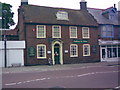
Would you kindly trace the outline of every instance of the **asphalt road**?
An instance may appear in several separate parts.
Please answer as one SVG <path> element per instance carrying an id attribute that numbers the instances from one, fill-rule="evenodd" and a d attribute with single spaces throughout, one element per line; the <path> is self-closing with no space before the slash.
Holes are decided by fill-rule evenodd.
<path id="1" fill-rule="evenodd" d="M 3 84 L 2 82 L 3 88 L 120 88 L 120 84 L 119 86 L 120 80 L 119 75 L 120 72 L 118 68 L 120 68 L 120 66 L 118 65 L 111 65 L 113 66 L 103 65 L 99 66 L 95 65 L 97 66 L 83 66 L 81 67 L 77 66 L 73 68 L 67 68 L 59 70 L 53 70 L 41 71 L 37 70 L 27 71 L 12 73 L 3 73 Z"/>

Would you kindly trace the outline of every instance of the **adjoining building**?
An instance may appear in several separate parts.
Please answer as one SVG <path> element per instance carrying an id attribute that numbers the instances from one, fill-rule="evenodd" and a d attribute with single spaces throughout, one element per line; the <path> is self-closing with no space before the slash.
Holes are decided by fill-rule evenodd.
<path id="1" fill-rule="evenodd" d="M 102 9 L 88 8 L 89 13 L 91 13 L 97 21 L 97 22 L 99 25 L 98 29 L 99 31 L 99 39 L 98 39 L 100 47 L 100 55 L 101 61 L 116 61 L 120 60 L 120 40 L 119 42 L 120 38 L 120 26 L 119 19 L 120 21 L 119 17 L 120 19 L 119 11 L 117 11 L 116 6 L 114 3 L 114 7 L 111 7 L 106 9 Z"/>
<path id="2" fill-rule="evenodd" d="M 87 8 L 87 4 L 88 3 L 83 0 L 80 3 L 80 10 L 71 9 L 63 8 L 57 8 L 41 6 L 32 5 L 28 4 L 28 0 L 22 0 L 21 5 L 18 10 L 18 29 L 19 39 L 21 40 L 25 40 L 26 44 L 25 57 L 25 65 L 39 65 L 48 64 L 48 59 L 51 59 L 53 64 L 69 64 L 74 63 L 93 62 L 99 62 L 100 60 L 99 46 L 98 39 L 98 26 L 97 22 L 92 15 L 88 12 Z"/>

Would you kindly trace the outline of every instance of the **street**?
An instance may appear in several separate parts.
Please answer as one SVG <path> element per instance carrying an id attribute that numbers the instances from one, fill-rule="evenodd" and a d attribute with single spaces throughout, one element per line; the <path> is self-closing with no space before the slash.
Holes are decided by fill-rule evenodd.
<path id="1" fill-rule="evenodd" d="M 119 86 L 120 81 L 118 76 L 120 72 L 119 67 L 120 69 L 120 65 L 118 64 L 101 64 L 97 63 L 99 64 L 87 65 L 81 65 L 83 66 L 76 64 L 78 65 L 71 66 L 65 66 L 63 65 L 64 68 L 60 69 L 56 69 L 58 68 L 63 66 L 61 65 L 52 66 L 48 66 L 47 65 L 48 69 L 42 70 L 34 68 L 35 69 L 26 71 L 25 70 L 18 72 L 20 71 L 12 72 L 3 72 L 3 88 L 120 88 L 120 84 Z M 40 67 L 42 67 L 41 65 Z M 50 69 L 51 67 L 52 69 Z M 53 69 L 54 67 L 55 69 Z"/>

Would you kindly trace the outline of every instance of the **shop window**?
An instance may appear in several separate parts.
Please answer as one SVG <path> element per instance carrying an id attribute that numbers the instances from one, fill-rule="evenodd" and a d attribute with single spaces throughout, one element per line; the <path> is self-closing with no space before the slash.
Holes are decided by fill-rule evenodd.
<path id="1" fill-rule="evenodd" d="M 78 48 L 77 44 L 71 44 L 70 47 L 70 57 L 78 57 Z"/>
<path id="2" fill-rule="evenodd" d="M 52 37 L 55 38 L 61 38 L 61 26 L 58 26 L 56 25 L 52 27 Z"/>
<path id="3" fill-rule="evenodd" d="M 70 38 L 77 38 L 77 27 L 73 26 L 70 26 Z"/>
<path id="4" fill-rule="evenodd" d="M 38 44 L 40 45 L 37 45 L 37 58 L 40 59 L 46 58 L 46 45 L 42 44 Z"/>
<path id="5" fill-rule="evenodd" d="M 108 46 L 107 49 L 107 57 L 110 58 L 115 58 L 119 56 L 119 48 L 116 47 L 118 46 L 111 45 L 113 46 Z M 118 52 L 118 56 L 117 54 Z"/>
<path id="6" fill-rule="evenodd" d="M 83 44 L 83 56 L 90 56 L 90 45 L 88 44 Z"/>
<path id="7" fill-rule="evenodd" d="M 37 35 L 37 38 L 46 38 L 46 26 L 44 25 L 37 25 L 36 29 L 37 27 L 37 33 L 36 31 Z"/>
<path id="8" fill-rule="evenodd" d="M 82 30 L 82 37 L 85 38 L 90 38 L 89 32 L 89 28 L 87 27 L 83 27 Z"/>
<path id="9" fill-rule="evenodd" d="M 107 48 L 107 56 L 108 58 L 112 58 L 112 48 Z"/>
<path id="10" fill-rule="evenodd" d="M 113 57 L 117 57 L 117 48 L 113 48 L 113 52 L 112 55 Z"/>

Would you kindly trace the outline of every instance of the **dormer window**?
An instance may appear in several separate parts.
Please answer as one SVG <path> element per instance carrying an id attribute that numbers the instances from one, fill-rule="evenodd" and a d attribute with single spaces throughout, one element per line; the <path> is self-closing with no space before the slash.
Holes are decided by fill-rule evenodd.
<path id="1" fill-rule="evenodd" d="M 68 17 L 68 13 L 64 11 L 58 11 L 56 15 L 58 21 L 59 20 L 69 20 Z"/>
<path id="2" fill-rule="evenodd" d="M 117 20 L 117 14 L 113 12 L 109 13 L 109 19 L 115 21 L 113 20 Z"/>
<path id="3" fill-rule="evenodd" d="M 116 12 L 117 12 L 115 8 L 111 7 L 112 8 L 107 9 L 104 11 L 103 11 L 102 15 L 108 19 L 111 20 L 116 20 Z"/>
<path id="4" fill-rule="evenodd" d="M 109 17 L 110 20 L 114 20 L 114 15 L 112 14 L 110 14 Z"/>

